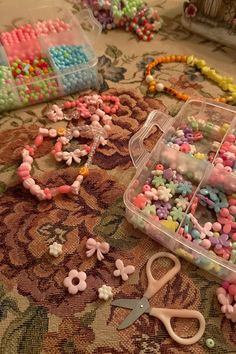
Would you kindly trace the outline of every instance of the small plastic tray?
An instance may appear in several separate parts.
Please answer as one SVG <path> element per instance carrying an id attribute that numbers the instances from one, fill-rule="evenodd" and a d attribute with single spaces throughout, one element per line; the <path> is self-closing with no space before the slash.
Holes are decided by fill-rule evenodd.
<path id="1" fill-rule="evenodd" d="M 145 124 L 130 140 L 129 147 L 130 155 L 136 169 L 136 173 L 124 194 L 124 201 L 126 208 L 126 216 L 128 221 L 154 239 L 173 252 L 222 279 L 230 281 L 236 280 L 236 264 L 233 264 L 195 244 L 178 234 L 178 231 L 182 224 L 187 213 L 188 213 L 197 191 L 207 184 L 216 187 L 214 176 L 215 172 L 214 161 L 218 155 L 220 147 L 227 135 L 236 130 L 236 108 L 227 105 L 215 103 L 198 99 L 191 99 L 186 102 L 178 114 L 175 118 L 170 117 L 162 112 L 154 111 L 149 115 Z M 191 176 L 195 191 L 181 223 L 175 232 L 168 229 L 160 222 L 150 218 L 133 204 L 133 198 L 142 191 L 142 187 L 156 165 L 164 162 L 168 166 L 174 168 L 180 173 Z M 188 154 L 176 150 L 171 147 L 167 146 L 166 141 L 173 132 L 173 127 L 177 127 L 180 122 L 187 122 L 192 115 L 199 123 L 204 122 L 205 126 L 212 127 L 213 124 L 217 129 L 206 129 L 205 136 L 202 142 L 202 151 L 207 152 L 211 150 L 213 140 L 219 142 L 219 147 L 214 160 L 210 162 L 197 159 Z M 163 133 L 150 153 L 144 148 L 144 139 L 148 137 L 153 127 L 158 127 Z M 236 175 L 233 173 L 226 173 L 224 186 L 229 194 L 236 192 Z M 202 207 L 199 216 L 199 223 L 201 224 L 210 220 L 204 220 L 206 208 Z"/>
<path id="2" fill-rule="evenodd" d="M 6 110 L 28 105 L 49 100 L 61 96 L 83 91 L 92 88 L 98 88 L 97 71 L 97 58 L 93 46 L 101 32 L 101 26 L 93 16 L 90 10 L 83 10 L 76 16 L 62 3 L 48 6 L 43 2 L 26 11 L 24 7 L 19 7 L 17 10 L 19 20 L 16 26 L 8 24 L 16 23 L 11 19 L 12 9 L 16 5 L 13 0 L 5 4 L 0 5 L 0 12 L 4 20 L 0 26 L 0 38 L 3 38 L 6 28 L 8 32 L 21 25 L 29 24 L 35 33 L 35 38 L 12 44 L 0 39 L 0 64 L 3 70 L 8 73 L 7 82 L 7 88 L 4 81 L 2 87 L 0 83 L 0 112 Z M 19 79 L 14 72 L 12 66 L 16 58 L 27 62 L 32 57 L 35 59 L 45 59 L 48 63 L 49 71 L 44 74 L 27 77 L 24 76 Z M 66 68 L 56 65 L 55 58 L 52 57 L 50 49 L 63 46 L 66 45 L 75 48 L 81 48 L 86 58 L 85 62 L 70 65 Z M 45 33 L 39 29 L 37 25 L 38 21 L 54 21 L 58 19 L 64 21 L 68 26 L 68 28 L 55 33 Z M 27 64 L 24 64 L 22 70 L 26 70 Z M 86 29 L 84 25 L 86 22 Z"/>

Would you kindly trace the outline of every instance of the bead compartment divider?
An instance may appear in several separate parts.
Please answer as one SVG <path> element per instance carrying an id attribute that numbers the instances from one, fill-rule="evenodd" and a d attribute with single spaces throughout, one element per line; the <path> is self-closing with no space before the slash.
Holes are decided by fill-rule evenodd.
<path id="1" fill-rule="evenodd" d="M 236 125 L 236 110 L 232 107 L 219 103 L 213 103 L 209 101 L 196 100 L 191 99 L 182 107 L 179 113 L 175 118 L 173 125 L 176 124 L 177 120 L 181 120 L 185 114 L 188 115 L 194 111 L 190 104 L 198 106 L 196 113 L 198 118 L 209 109 L 214 116 L 214 109 L 219 115 L 218 120 L 220 121 L 222 115 L 226 117 L 227 121 L 231 121 L 221 140 L 220 145 L 212 162 L 204 161 L 205 167 L 205 173 L 200 181 L 181 222 L 176 232 L 167 229 L 158 222 L 151 220 L 139 209 L 132 204 L 132 198 L 137 195 L 144 183 L 147 179 L 154 164 L 158 163 L 157 158 L 162 150 L 162 142 L 168 132 L 164 133 L 146 160 L 142 160 L 142 166 L 138 165 L 136 174 L 127 189 L 124 195 L 124 202 L 126 206 L 126 218 L 135 226 L 163 245 L 184 258 L 195 264 L 191 259 L 193 254 L 197 258 L 202 257 L 203 260 L 214 265 L 213 269 L 207 269 L 208 272 L 221 278 L 229 280 L 236 276 L 236 265 L 229 262 L 214 254 L 210 254 L 208 250 L 206 250 L 199 246 L 195 246 L 192 242 L 177 234 L 182 224 L 187 213 L 190 209 L 194 196 L 203 185 L 207 183 L 209 177 L 214 170 L 214 162 L 217 157 L 221 147 L 227 136 Z M 176 153 L 179 157 L 182 153 L 178 151 Z M 202 167 L 202 160 L 197 163 Z M 204 266 L 197 264 L 201 268 L 206 269 Z M 197 160 L 190 156 L 189 159 Z M 141 137 L 142 132 L 140 132 Z M 132 150 L 131 155 L 132 158 Z"/>

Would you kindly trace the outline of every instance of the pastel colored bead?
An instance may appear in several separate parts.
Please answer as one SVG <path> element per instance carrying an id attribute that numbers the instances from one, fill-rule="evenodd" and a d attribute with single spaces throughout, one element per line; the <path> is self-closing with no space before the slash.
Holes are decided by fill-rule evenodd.
<path id="1" fill-rule="evenodd" d="M 214 348 L 215 344 L 214 340 L 210 338 L 208 338 L 205 343 L 206 343 L 206 346 L 211 349 Z"/>

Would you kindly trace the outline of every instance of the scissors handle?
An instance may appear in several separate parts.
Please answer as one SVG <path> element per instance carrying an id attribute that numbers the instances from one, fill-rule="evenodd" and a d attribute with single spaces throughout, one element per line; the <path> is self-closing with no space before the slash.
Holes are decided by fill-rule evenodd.
<path id="1" fill-rule="evenodd" d="M 181 267 L 180 262 L 178 258 L 172 254 L 167 252 L 161 252 L 154 254 L 148 261 L 146 266 L 146 270 L 148 281 L 148 286 L 144 295 L 147 299 L 149 299 L 156 293 L 171 279 L 179 272 Z M 173 267 L 160 279 L 156 280 L 152 275 L 151 267 L 153 262 L 157 259 L 162 258 L 164 258 L 162 257 L 171 259 L 174 263 L 174 267 Z"/>
<path id="2" fill-rule="evenodd" d="M 196 343 L 202 336 L 205 330 L 205 320 L 203 316 L 199 311 L 182 309 L 171 309 L 155 308 L 151 308 L 149 314 L 161 320 L 165 326 L 166 329 L 172 339 L 178 343 L 184 345 L 190 345 Z M 183 338 L 177 335 L 174 331 L 171 325 L 171 318 L 190 318 L 197 319 L 199 322 L 199 329 L 197 333 L 192 337 L 190 338 Z"/>

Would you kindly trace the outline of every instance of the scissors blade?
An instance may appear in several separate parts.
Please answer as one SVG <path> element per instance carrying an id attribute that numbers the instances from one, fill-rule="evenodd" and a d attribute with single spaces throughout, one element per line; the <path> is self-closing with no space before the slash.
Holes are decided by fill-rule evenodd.
<path id="1" fill-rule="evenodd" d="M 130 309 L 134 309 L 139 301 L 141 300 L 139 299 L 118 299 L 113 301 L 112 301 L 111 305 L 124 308 Z"/>
<path id="2" fill-rule="evenodd" d="M 133 324 L 136 320 L 150 308 L 149 302 L 147 298 L 145 297 L 142 298 L 142 299 L 137 302 L 135 307 L 134 308 L 130 313 L 118 327 L 118 330 L 124 329 L 128 327 Z"/>

